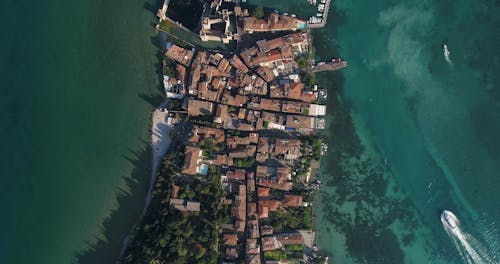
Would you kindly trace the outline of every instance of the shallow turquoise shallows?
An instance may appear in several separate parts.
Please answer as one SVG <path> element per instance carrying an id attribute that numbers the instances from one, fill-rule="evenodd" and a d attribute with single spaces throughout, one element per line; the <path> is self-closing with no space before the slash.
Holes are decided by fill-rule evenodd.
<path id="1" fill-rule="evenodd" d="M 2 231 L 0 238 L 0 263 L 88 263 L 113 263 L 120 249 L 120 245 L 131 226 L 141 213 L 149 180 L 150 153 L 147 149 L 149 141 L 149 115 L 159 91 L 157 69 L 157 50 L 155 46 L 154 13 L 155 1 L 47 1 L 0 1 L 0 224 Z"/>

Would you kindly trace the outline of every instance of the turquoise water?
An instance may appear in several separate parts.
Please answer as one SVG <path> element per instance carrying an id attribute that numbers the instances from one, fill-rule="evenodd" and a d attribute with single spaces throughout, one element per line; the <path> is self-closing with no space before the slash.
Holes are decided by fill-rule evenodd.
<path id="1" fill-rule="evenodd" d="M 0 112 L 0 169 L 0 205 L 1 210 L 0 263 L 72 263 L 78 260 L 82 263 L 111 263 L 118 253 L 121 242 L 142 210 L 149 180 L 148 168 L 151 161 L 148 149 L 150 114 L 158 90 L 157 63 L 157 49 L 154 44 L 154 18 L 151 6 L 157 7 L 157 3 L 138 1 L 50 1 L 0 1 Z"/>
<path id="2" fill-rule="evenodd" d="M 202 164 L 200 167 L 200 174 L 204 176 L 206 176 L 208 172 L 209 166 L 205 164 Z"/>
<path id="3" fill-rule="evenodd" d="M 322 162 L 323 168 L 320 177 L 324 182 L 316 207 L 317 242 L 322 251 L 330 256 L 331 263 L 466 263 L 463 243 L 467 243 L 478 252 L 482 250 L 498 263 L 500 255 L 500 197 L 498 193 L 500 186 L 500 84 L 499 76 L 500 8 L 498 1 L 440 1 L 394 0 L 368 1 L 336 0 L 326 28 L 312 31 L 316 59 L 324 60 L 339 56 L 349 61 L 349 67 L 340 72 L 318 74 L 319 82 L 329 89 L 329 109 L 327 137 L 330 143 L 329 154 Z M 464 240 L 455 245 L 444 229 L 439 214 L 445 209 L 453 211 L 460 220 Z M 304 1 L 262 1 L 254 0 L 250 3 L 267 5 L 274 9 L 292 12 L 304 17 L 314 14 Z M 446 43 L 451 53 L 449 63 L 445 58 L 441 47 Z"/>

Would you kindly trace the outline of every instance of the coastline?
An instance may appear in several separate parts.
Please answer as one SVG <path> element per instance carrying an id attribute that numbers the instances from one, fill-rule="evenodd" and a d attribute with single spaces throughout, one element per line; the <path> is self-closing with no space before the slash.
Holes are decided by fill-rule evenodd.
<path id="1" fill-rule="evenodd" d="M 153 154 L 152 161 L 152 170 L 150 186 L 145 203 L 145 207 L 142 213 L 141 220 L 148 208 L 151 201 L 151 192 L 156 179 L 159 163 L 168 150 L 170 146 L 171 140 L 169 135 L 173 128 L 173 124 L 168 124 L 167 118 L 168 116 L 168 112 L 165 108 L 168 102 L 167 98 L 158 108 L 153 111 L 152 116 L 151 141 L 152 150 Z"/>
<path id="2" fill-rule="evenodd" d="M 121 259 L 127 248 L 131 234 L 132 234 L 136 226 L 141 223 L 151 203 L 151 195 L 154 185 L 157 180 L 157 172 L 159 164 L 162 158 L 167 152 L 169 150 L 171 141 L 170 134 L 173 128 L 173 125 L 169 124 L 167 120 L 168 112 L 165 108 L 169 100 L 168 98 L 158 107 L 154 109 L 151 115 L 151 136 L 152 166 L 149 187 L 142 212 L 137 222 L 132 227 L 123 241 L 123 245 L 120 251 L 117 260 Z"/>
<path id="3" fill-rule="evenodd" d="M 280 125 L 276 123 L 276 125 L 269 128 L 271 130 L 282 130 L 286 133 L 285 125 L 290 129 L 287 131 L 296 131 L 294 132 L 290 132 L 290 135 L 286 136 L 277 134 L 266 134 L 267 127 L 267 123 L 263 126 L 257 122 L 249 124 L 245 124 L 247 125 L 246 129 L 243 125 L 240 129 L 238 126 L 227 125 L 228 127 L 221 125 L 215 125 L 211 127 L 205 123 L 207 121 L 202 119 L 197 121 L 189 118 L 194 118 L 191 115 L 193 111 L 199 111 L 197 110 L 192 110 L 189 108 L 189 111 L 185 111 L 185 113 L 188 113 L 188 118 L 185 120 L 191 121 L 190 126 L 194 124 L 192 133 L 189 133 L 190 137 L 186 142 L 186 147 L 193 152 L 188 154 L 187 149 L 183 156 L 187 158 L 192 159 L 191 157 L 192 153 L 196 153 L 196 155 L 203 156 L 201 159 L 196 156 L 197 161 L 195 167 L 198 167 L 198 163 L 203 162 L 208 162 L 208 164 L 215 164 L 215 166 L 221 166 L 223 169 L 222 175 L 220 169 L 216 169 L 212 166 L 209 168 L 209 165 L 205 165 L 205 169 L 209 169 L 209 173 L 210 177 L 222 177 L 222 183 L 228 184 L 227 180 L 226 172 L 228 176 L 230 172 L 233 173 L 235 169 L 239 172 L 243 171 L 243 179 L 245 182 L 245 176 L 250 192 L 255 192 L 249 195 L 249 207 L 252 202 L 254 207 L 253 214 L 251 210 L 248 214 L 241 218 L 238 216 L 236 216 L 236 224 L 238 221 L 243 222 L 243 229 L 239 228 L 235 230 L 233 227 L 227 228 L 232 225 L 228 223 L 224 224 L 221 222 L 217 224 L 225 227 L 224 236 L 229 235 L 229 236 L 233 235 L 235 236 L 233 232 L 243 232 L 245 228 L 245 222 L 248 217 L 247 228 L 251 228 L 248 230 L 256 230 L 257 234 L 253 234 L 248 237 L 245 236 L 246 230 L 244 233 L 239 239 L 247 239 L 246 243 L 258 243 L 257 251 L 246 249 L 246 253 L 242 256 L 250 257 L 255 260 L 260 258 L 270 260 L 272 260 L 279 256 L 268 254 L 264 254 L 265 252 L 260 253 L 258 248 L 262 246 L 262 247 L 267 248 L 262 251 L 273 251 L 266 253 L 271 253 L 276 252 L 280 249 L 285 249 L 285 245 L 292 244 L 292 245 L 296 244 L 300 244 L 301 247 L 300 254 L 304 253 L 303 254 L 303 258 L 310 262 L 319 258 L 325 259 L 325 257 L 317 255 L 317 248 L 314 243 L 316 236 L 316 228 L 314 223 L 315 221 L 313 214 L 313 211 L 317 209 L 314 205 L 317 201 L 314 197 L 316 193 L 314 190 L 317 190 L 321 184 L 319 181 L 314 181 L 313 178 L 310 178 L 312 171 L 310 163 L 312 161 L 319 163 L 321 159 L 319 158 L 325 153 L 322 151 L 326 151 L 326 148 L 320 135 L 323 133 L 317 133 L 323 129 L 324 129 L 324 122 L 323 118 L 326 114 L 326 106 L 324 101 L 326 98 L 326 89 L 322 89 L 318 90 L 317 84 L 313 89 L 315 81 L 317 83 L 313 76 L 311 77 L 311 72 L 308 70 L 313 68 L 314 63 L 309 61 L 309 66 L 305 66 L 299 67 L 300 63 L 294 65 L 296 70 L 285 74 L 292 74 L 289 76 L 294 76 L 293 74 L 304 73 L 305 75 L 300 78 L 305 78 L 302 88 L 300 88 L 300 93 L 302 93 L 302 90 L 305 86 L 305 93 L 307 93 L 306 99 L 299 97 L 295 97 L 295 95 L 288 97 L 288 95 L 282 97 L 278 94 L 273 96 L 281 99 L 274 99 L 266 98 L 268 95 L 272 98 L 277 98 L 267 94 L 267 90 L 263 93 L 259 90 L 252 91 L 257 95 L 262 97 L 263 105 L 261 109 L 263 111 L 272 111 L 277 112 L 281 114 L 287 115 L 289 117 L 287 120 L 283 120 L 284 123 Z M 203 151 L 205 140 L 214 140 L 210 138 L 212 135 L 208 134 L 200 138 L 197 134 L 199 129 L 202 131 L 209 131 L 208 133 L 215 133 L 213 136 L 217 137 L 218 132 L 216 131 L 221 131 L 223 138 L 225 137 L 225 133 L 229 133 L 228 136 L 228 140 L 233 137 L 232 133 L 236 133 L 237 137 L 241 136 L 239 131 L 243 132 L 242 139 L 250 140 L 249 141 L 255 149 L 258 143 L 261 144 L 268 144 L 268 140 L 272 141 L 272 144 L 274 144 L 274 140 L 281 142 L 282 141 L 289 141 L 293 142 L 291 147 L 284 146 L 281 148 L 287 148 L 286 152 L 294 153 L 296 154 L 282 154 L 285 156 L 273 157 L 268 157 L 271 159 L 276 158 L 275 160 L 279 165 L 273 164 L 272 160 L 270 161 L 266 158 L 262 159 L 262 154 L 260 160 L 257 160 L 258 163 L 254 166 L 252 165 L 255 161 L 256 149 L 253 150 L 252 154 L 248 154 L 250 159 L 254 158 L 253 162 L 250 165 L 247 165 L 241 161 L 239 161 L 233 164 L 232 157 L 229 162 L 225 161 L 224 157 L 220 157 L 227 154 L 217 154 L 217 160 L 211 160 L 207 158 L 214 155 L 210 154 L 214 149 L 204 150 Z M 164 135 L 169 133 L 172 129 L 168 123 L 165 119 L 166 119 L 168 113 L 162 108 L 166 107 L 167 100 L 159 108 L 154 110 L 152 116 L 151 142 L 153 154 L 152 165 L 152 173 L 150 182 L 150 186 L 146 200 L 145 205 L 143 212 L 141 216 L 140 225 L 144 217 L 148 213 L 148 209 L 150 208 L 152 196 L 151 194 L 154 188 L 158 188 L 155 185 L 157 178 L 156 172 L 158 168 L 160 160 L 165 154 L 170 144 L 170 138 Z M 279 60 L 286 60 L 291 61 L 296 64 L 295 59 L 301 57 L 304 50 L 308 51 L 304 54 L 311 54 L 312 45 L 310 41 L 309 34 L 309 30 L 302 31 L 297 29 L 297 33 L 287 33 L 295 36 L 285 40 L 285 37 L 290 36 L 285 34 L 281 35 L 277 34 L 273 40 L 275 41 L 288 41 L 290 42 L 295 41 L 292 45 L 298 45 L 294 47 L 299 51 L 294 51 L 297 53 L 292 53 L 288 55 L 283 54 L 284 57 Z M 187 66 L 189 71 L 193 54 L 190 54 L 179 56 L 178 57 L 176 52 L 189 52 L 189 49 L 184 50 L 183 48 L 175 45 L 174 42 L 173 48 L 166 53 L 165 52 L 166 56 L 177 61 L 182 69 L 183 65 Z M 279 181 L 275 182 L 271 175 L 263 175 L 261 171 L 258 179 L 257 177 L 258 182 L 255 181 L 255 169 L 261 168 L 265 168 L 270 171 L 268 172 L 273 174 L 274 169 L 280 166 L 284 166 L 280 168 L 286 169 L 286 171 L 281 173 L 278 177 L 282 177 Z M 189 177 L 194 177 L 198 180 L 200 180 L 198 173 L 205 176 L 207 171 L 204 172 L 198 168 L 191 170 L 192 165 L 188 165 L 190 169 L 188 170 L 184 168 L 182 173 L 188 180 L 187 182 L 191 181 L 194 179 L 189 180 Z M 185 211 L 190 209 L 178 209 L 183 207 L 172 206 L 172 203 L 177 203 L 177 200 L 182 200 L 177 198 L 178 196 L 179 189 L 175 191 L 167 190 L 166 193 L 170 193 L 170 210 L 172 211 L 173 207 L 181 211 Z M 270 233 L 263 234 L 262 242 L 259 233 L 264 231 L 259 231 L 259 227 L 262 223 L 264 221 L 264 228 L 269 226 L 270 224 L 279 226 L 273 234 L 272 227 Z M 267 80 L 262 83 L 271 83 L 275 78 L 284 77 L 276 73 L 274 76 L 271 71 L 271 75 L 267 76 L 267 78 L 261 73 L 263 72 L 258 71 L 259 77 L 264 76 L 262 80 Z M 276 211 L 286 211 L 283 209 L 287 207 L 296 207 L 297 210 L 291 208 L 288 215 L 280 215 L 276 213 L 274 216 L 268 216 L 268 212 L 271 210 Z M 247 75 L 248 68 L 245 69 L 246 66 L 240 60 L 240 65 L 231 60 L 231 64 L 240 72 Z M 268 197 L 266 196 L 263 201 L 260 196 L 260 192 L 267 190 L 268 193 L 271 189 L 280 191 L 282 193 Z M 219 103 L 222 105 L 232 105 L 237 106 L 239 105 L 234 103 L 228 102 L 222 102 L 216 99 L 198 98 L 204 100 L 213 101 L 217 107 Z M 231 193 L 224 189 L 219 187 L 219 188 L 224 191 L 229 193 L 225 194 L 228 195 L 227 199 L 235 199 L 235 203 L 241 199 L 242 199 L 244 205 L 246 199 L 239 196 L 233 197 Z M 223 75 L 228 73 L 222 73 L 227 69 L 229 72 L 231 68 L 227 68 L 227 65 L 229 65 L 229 61 L 226 61 L 226 66 L 217 65 L 218 61 L 215 64 L 220 70 L 219 74 Z M 194 108 L 201 107 L 196 105 L 192 102 L 200 102 L 201 105 L 203 101 L 196 101 L 195 99 L 191 98 L 192 94 L 190 89 L 189 96 L 189 106 Z M 120 255 L 120 259 L 122 258 L 123 254 L 127 248 L 127 246 L 130 235 L 129 235 L 124 242 L 124 247 Z M 173 187 L 180 188 L 177 184 L 181 181 L 178 177 L 174 182 L 172 177 L 170 183 Z M 264 102 L 270 102 L 272 101 L 274 105 L 277 102 L 279 109 L 271 106 L 265 106 Z M 296 156 L 305 158 L 307 160 L 304 160 L 307 165 L 301 164 L 297 158 L 291 158 Z M 290 109 L 286 108 L 288 110 L 281 110 L 281 100 L 283 100 L 287 107 L 291 107 Z M 276 241 L 282 241 L 278 244 L 269 245 L 269 239 L 273 239 Z M 242 179 L 236 178 L 229 178 L 229 184 L 232 180 L 234 184 Z M 226 250 L 226 254 L 222 253 L 219 256 L 219 258 L 228 259 L 228 254 Z M 202 54 L 207 51 L 210 52 L 209 49 L 200 48 L 198 51 Z M 245 64 L 249 65 L 254 69 L 251 71 L 255 71 L 254 65 L 251 65 L 250 62 L 245 59 Z M 225 151 L 233 151 L 239 155 L 240 155 L 234 147 L 232 147 Z M 199 212 L 200 203 L 196 201 L 192 201 L 191 203 L 198 204 L 198 209 L 194 212 Z M 200 110 L 201 115 L 209 115 L 207 112 L 213 112 L 211 111 L 202 111 Z M 181 198 L 183 198 L 188 194 L 185 190 L 183 194 L 181 189 Z M 299 107 L 300 104 L 300 109 L 304 108 L 306 110 L 294 110 L 293 111 L 294 107 Z M 293 173 L 294 179 L 292 183 L 292 168 L 297 170 Z M 334 63 L 334 60 L 326 62 L 327 65 Z M 225 122 L 226 120 L 222 118 L 223 122 L 215 121 L 215 122 L 220 124 Z M 238 53 L 234 53 L 234 56 L 244 56 Z M 338 68 L 333 69 L 323 69 L 320 71 L 327 70 L 338 70 Z M 245 103 L 238 106 L 244 108 L 246 104 L 246 100 Z M 235 109 L 229 109 L 232 116 Z M 300 79 L 295 79 L 294 78 L 295 82 L 301 83 Z M 180 172 L 177 172 L 171 176 L 180 175 Z M 220 55 L 222 60 L 226 60 L 223 55 L 218 54 Z M 206 127 L 197 127 L 201 124 L 208 126 Z M 257 206 L 258 210 L 262 215 L 257 215 Z M 259 149 L 258 153 L 266 153 Z M 301 178 L 295 178 L 298 177 L 302 177 L 305 176 L 305 181 Z M 268 221 L 264 220 L 257 220 L 263 218 L 270 220 Z M 231 152 L 229 152 L 227 157 L 231 157 Z M 241 194 L 241 187 L 244 187 L 246 185 L 240 186 L 240 196 Z M 227 201 L 225 197 L 218 197 L 222 199 Z M 313 112 L 309 112 L 309 107 L 315 110 L 310 110 Z M 249 96 L 246 94 L 244 95 L 239 95 L 244 97 Z M 301 220 L 295 220 L 294 217 L 297 217 Z M 224 246 L 223 245 L 223 249 L 230 249 Z M 321 62 L 319 65 L 325 64 L 325 62 Z M 194 117 L 199 116 L 200 114 L 195 114 Z M 291 177 L 287 180 L 283 177 L 289 177 Z M 229 215 L 235 218 L 235 215 L 231 214 Z M 296 254 L 292 257 L 296 258 L 298 256 Z M 131 261 L 129 257 L 127 257 L 127 261 Z M 304 49 L 302 45 L 308 46 Z M 215 201 L 219 202 L 222 200 L 218 199 Z M 249 128 L 248 125 L 252 125 L 252 128 Z M 243 192 L 243 195 L 246 196 L 246 192 Z M 194 145 L 189 146 L 189 142 Z M 222 150 L 223 150 L 228 146 L 224 146 Z M 280 223 L 283 219 L 285 223 Z M 290 231 L 290 226 L 295 226 L 291 229 Z M 206 138 L 204 137 L 209 135 L 211 136 Z M 336 59 L 335 62 L 341 61 Z M 194 48 L 191 52 L 195 52 Z M 196 53 L 194 54 L 200 55 L 200 53 Z M 266 66 L 271 68 L 274 66 Z M 240 119 L 244 119 L 244 117 L 240 117 Z M 274 121 L 270 122 L 278 122 L 278 120 Z M 225 143 L 225 139 L 223 139 L 223 143 Z M 158 180 L 164 181 L 162 178 Z M 257 191 L 257 185 L 259 189 L 257 193 Z M 305 215 L 298 216 L 303 213 Z M 164 67 L 167 64 L 163 63 Z M 308 98 L 316 98 L 314 99 L 307 99 Z M 257 104 L 256 106 L 258 110 L 259 109 Z M 262 137 L 259 141 L 259 136 Z M 176 70 L 180 69 L 178 66 Z M 258 135 L 262 133 L 265 135 Z M 306 211 L 305 213 L 300 210 Z M 291 47 L 289 51 L 291 53 Z M 285 57 L 289 55 L 291 57 Z M 256 70 L 262 69 L 262 67 L 258 69 Z M 311 67 L 309 68 L 303 68 L 305 67 Z M 264 101 L 268 99 L 270 101 Z M 188 108 L 182 108 L 186 110 Z M 303 121 L 297 121 L 299 120 L 305 120 Z M 202 133 L 206 133 L 208 132 L 200 132 Z M 284 163 L 278 163 L 282 161 Z M 287 173 L 290 176 L 286 176 Z M 294 185 L 298 183 L 300 185 Z M 188 199 L 183 201 L 189 201 Z M 283 203 L 283 206 L 279 205 Z M 268 209 L 272 207 L 274 209 Z M 301 207 L 303 209 L 297 209 Z M 233 231 L 227 231 L 231 229 Z M 133 244 L 136 242 L 130 242 Z M 292 251 L 296 251 L 296 248 Z M 326 262 L 328 259 L 326 256 Z M 208 54 L 212 57 L 213 55 Z M 275 16 L 277 14 L 272 14 Z M 204 54 L 200 56 L 205 56 Z M 213 61 L 209 63 L 214 63 Z M 312 78 L 312 79 L 307 78 L 308 77 Z M 267 120 L 263 122 L 268 122 Z M 237 145 L 242 145 L 238 143 Z M 300 149 L 302 147 L 305 149 Z M 246 151 L 251 151 L 250 149 Z M 280 151 L 285 151 L 284 149 Z M 293 190 L 291 189 L 293 185 Z M 167 207 L 163 209 L 168 209 Z M 235 210 L 230 210 L 233 212 Z M 272 219 L 275 217 L 277 219 Z M 282 220 L 277 220 L 281 218 Z M 251 242 L 253 240 L 256 242 Z M 293 255 L 288 255 L 290 257 Z M 238 208 L 238 205 L 235 206 Z M 220 221 L 221 219 L 216 220 Z M 176 83 L 178 84 L 182 82 Z M 199 147 L 203 147 L 200 149 Z M 304 171 L 300 170 L 304 169 Z M 299 218 L 303 217 L 303 219 Z M 301 241 L 300 243 L 297 241 Z M 290 100 L 292 101 L 285 101 Z M 244 137 L 247 136 L 248 138 Z M 244 123 L 241 124 L 244 125 Z M 256 158 L 259 159 L 259 157 Z M 189 198 L 192 199 L 192 197 Z M 227 205 L 227 203 L 224 204 Z M 275 206 L 278 205 L 278 207 Z M 165 215 L 165 213 L 162 214 Z"/>
<path id="4" fill-rule="evenodd" d="M 87 263 L 111 263 L 118 255 L 123 239 L 142 211 L 147 190 L 150 161 L 149 136 L 151 104 L 139 95 L 154 96 L 157 92 L 158 79 L 154 74 L 157 48 L 150 42 L 155 33 L 151 26 L 153 15 L 143 6 L 154 1 L 124 1 L 120 2 L 86 1 L 55 1 L 33 2 L 27 10 L 22 2 L 2 2 L 2 22 L 7 39 L 2 44 L 2 79 L 1 83 L 2 137 L 6 143 L 2 145 L 2 196 L 2 224 L 7 230 L 0 240 L 0 263 Z M 32 22 L 37 20 L 35 33 L 15 34 L 33 27 Z M 31 19 L 19 19 L 24 16 Z"/>

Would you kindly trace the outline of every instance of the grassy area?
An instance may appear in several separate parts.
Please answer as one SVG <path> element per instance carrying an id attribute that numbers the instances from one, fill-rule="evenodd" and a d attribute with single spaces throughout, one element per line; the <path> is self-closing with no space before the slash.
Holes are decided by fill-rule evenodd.
<path id="1" fill-rule="evenodd" d="M 303 244 L 295 244 L 291 245 L 285 245 L 285 250 L 288 251 L 299 252 L 303 252 L 304 248 Z"/>
<path id="2" fill-rule="evenodd" d="M 235 167 L 246 168 L 250 167 L 255 163 L 255 159 L 250 157 L 246 157 L 248 158 L 236 159 L 234 159 L 234 165 Z"/>
<path id="3" fill-rule="evenodd" d="M 221 42 L 213 41 L 201 41 L 198 35 L 181 27 L 178 25 L 167 20 L 159 22 L 159 30 L 160 30 L 166 33 L 170 36 L 179 39 L 188 43 L 194 46 L 197 46 L 203 48 L 216 50 L 227 51 L 231 51 L 235 50 L 236 46 L 236 42 L 232 40 L 229 44 L 225 44 Z"/>
<path id="4" fill-rule="evenodd" d="M 270 219 L 272 219 L 271 225 L 273 226 L 275 230 L 289 230 L 308 229 L 312 229 L 312 211 L 311 207 L 296 207 L 294 208 L 288 208 L 284 211 L 278 211 L 270 213 Z"/>
<path id="5" fill-rule="evenodd" d="M 276 250 L 274 251 L 268 251 L 264 252 L 264 255 L 265 259 L 270 260 L 277 260 L 286 259 L 287 257 L 287 253 L 286 255 L 285 251 L 280 250 Z"/>
<path id="6" fill-rule="evenodd" d="M 309 55 L 304 55 L 297 57 L 295 60 L 297 63 L 300 69 L 305 69 L 309 67 L 310 58 Z"/>

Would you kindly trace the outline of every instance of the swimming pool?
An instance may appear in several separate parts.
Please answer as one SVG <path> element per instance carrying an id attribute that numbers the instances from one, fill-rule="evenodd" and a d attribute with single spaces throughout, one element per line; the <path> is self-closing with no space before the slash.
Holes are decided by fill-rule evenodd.
<path id="1" fill-rule="evenodd" d="M 206 176 L 208 174 L 208 170 L 209 166 L 206 164 L 201 164 L 200 166 L 199 173 L 204 176 Z"/>
<path id="2" fill-rule="evenodd" d="M 300 22 L 298 23 L 297 24 L 297 28 L 298 30 L 307 29 L 307 23 L 304 23 Z"/>

